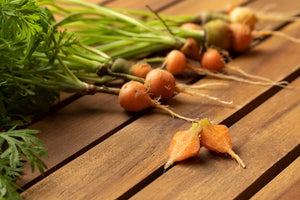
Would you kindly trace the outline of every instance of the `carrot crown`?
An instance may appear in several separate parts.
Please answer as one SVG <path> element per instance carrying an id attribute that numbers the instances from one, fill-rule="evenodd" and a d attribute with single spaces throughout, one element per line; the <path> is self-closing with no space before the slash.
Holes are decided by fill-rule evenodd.
<path id="1" fill-rule="evenodd" d="M 214 127 L 212 123 L 211 125 L 211 122 L 207 119 L 209 118 L 203 118 L 205 119 L 201 119 L 200 122 L 201 126 L 206 129 L 213 129 Z"/>
<path id="2" fill-rule="evenodd" d="M 190 129 L 187 131 L 191 134 L 200 134 L 202 131 L 202 125 L 201 127 L 200 123 L 192 123 L 192 125 Z"/>

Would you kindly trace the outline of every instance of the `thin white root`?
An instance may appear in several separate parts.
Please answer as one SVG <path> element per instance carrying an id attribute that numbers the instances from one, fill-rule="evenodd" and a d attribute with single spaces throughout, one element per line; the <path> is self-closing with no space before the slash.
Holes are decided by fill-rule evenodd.
<path id="1" fill-rule="evenodd" d="M 231 101 L 225 101 L 213 96 L 209 96 L 211 95 L 201 93 L 186 89 L 187 88 L 179 88 L 177 85 L 177 90 L 182 93 L 187 94 L 193 96 L 198 96 L 206 98 L 210 100 L 212 100 L 222 104 L 228 105 L 232 105 L 234 103 Z"/>
<path id="2" fill-rule="evenodd" d="M 190 85 L 180 84 L 176 84 L 178 85 L 182 88 L 198 89 L 209 88 L 207 87 L 216 86 L 228 86 L 228 84 L 226 83 L 218 82 L 215 82 L 211 83 L 207 83 L 196 85 Z"/>
<path id="3" fill-rule="evenodd" d="M 156 101 L 154 103 L 154 107 L 161 109 L 167 112 L 172 116 L 186 121 L 189 122 L 197 122 L 200 120 L 185 117 L 178 114 L 168 108 L 166 107 L 168 106 L 162 105 L 160 103 Z"/>
<path id="4" fill-rule="evenodd" d="M 231 148 L 228 152 L 229 155 L 236 160 L 241 167 L 245 169 L 246 167 L 246 166 L 240 157 L 239 157 Z"/>
<path id="5" fill-rule="evenodd" d="M 269 12 L 271 13 L 259 12 L 255 12 L 256 15 L 259 20 L 270 21 L 298 21 L 300 18 L 296 16 L 291 16 L 297 14 L 299 13 L 294 12 L 296 13 L 290 12 L 290 14 L 289 15 L 280 13 L 273 13 Z"/>
<path id="6" fill-rule="evenodd" d="M 165 171 L 167 169 L 174 164 L 174 161 L 173 160 L 169 160 L 165 163 L 164 168 Z"/>
<path id="7" fill-rule="evenodd" d="M 299 43 L 300 43 L 300 38 L 296 38 L 286 34 L 287 33 L 284 33 L 280 31 L 264 30 L 265 31 L 261 30 L 263 31 L 253 31 L 253 33 L 252 33 L 254 37 L 259 37 L 268 36 L 272 35 L 282 37 L 292 42 Z"/>
<path id="8" fill-rule="evenodd" d="M 256 85 L 270 86 L 277 85 L 282 87 L 286 87 L 285 82 L 277 82 L 279 83 L 274 82 L 270 83 L 271 82 L 261 81 L 254 81 L 241 78 L 235 76 L 227 75 L 215 72 L 213 72 L 209 70 L 202 68 L 197 68 L 193 71 L 204 73 L 209 76 L 210 76 L 222 79 L 234 80 L 234 81 L 246 83 Z"/>
<path id="9" fill-rule="evenodd" d="M 235 71 L 246 77 L 259 80 L 264 81 L 268 83 L 270 83 L 270 85 L 276 85 L 281 87 L 285 87 L 288 86 L 288 82 L 287 81 L 283 81 L 275 82 L 268 78 L 260 76 L 249 74 L 247 73 L 243 70 L 239 68 L 240 67 L 226 65 L 227 68 L 233 71 Z"/>

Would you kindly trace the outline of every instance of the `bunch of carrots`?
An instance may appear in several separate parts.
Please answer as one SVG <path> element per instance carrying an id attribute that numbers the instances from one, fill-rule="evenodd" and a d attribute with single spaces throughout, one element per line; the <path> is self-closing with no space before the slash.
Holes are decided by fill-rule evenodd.
<path id="1" fill-rule="evenodd" d="M 95 15 L 88 20 L 82 21 L 86 14 L 80 9 L 81 13 L 67 12 L 62 14 L 65 18 L 60 23 L 62 27 L 74 29 L 74 33 L 79 35 L 82 43 L 86 45 L 91 45 L 99 51 L 106 53 L 113 59 L 134 59 L 143 57 L 143 61 L 131 64 L 123 64 L 129 62 L 124 60 L 107 68 L 104 73 L 97 75 L 110 75 L 124 78 L 128 80 L 120 89 L 118 94 L 120 105 L 129 112 L 137 112 L 152 107 L 162 109 L 174 116 L 193 123 L 191 129 L 186 131 L 181 131 L 175 134 L 170 147 L 170 157 L 164 168 L 167 168 L 175 162 L 197 155 L 201 145 L 211 150 L 223 153 L 229 153 L 244 169 L 246 164 L 232 151 L 232 145 L 228 129 L 225 125 L 212 125 L 208 119 L 196 120 L 179 115 L 160 103 L 165 103 L 177 93 L 181 93 L 208 98 L 224 105 L 231 105 L 232 101 L 225 101 L 216 97 L 205 95 L 193 89 L 197 87 L 176 83 L 176 76 L 184 73 L 186 69 L 213 77 L 232 80 L 252 84 L 286 87 L 288 83 L 284 81 L 276 82 L 268 78 L 249 74 L 238 67 L 232 66 L 225 62 L 230 59 L 228 52 L 241 53 L 249 49 L 255 38 L 273 34 L 283 36 L 294 42 L 299 42 L 299 40 L 273 31 L 254 31 L 255 24 L 260 20 L 274 19 L 245 7 L 230 6 L 224 11 L 203 12 L 196 16 L 180 16 L 172 18 L 152 12 L 124 11 L 127 13 L 137 15 L 139 18 L 131 18 L 116 11 L 110 10 L 112 16 L 118 18 L 119 22 L 111 21 L 110 16 L 104 8 L 75 0 L 70 1 L 82 8 L 93 10 L 89 14 Z M 154 53 L 169 50 L 165 57 L 145 57 Z M 162 68 L 154 68 L 148 63 L 153 62 L 162 62 Z M 98 37 L 94 33 L 105 33 L 110 30 L 110 35 Z M 279 20 L 296 20 L 292 17 L 282 16 Z M 200 67 L 190 64 L 190 59 L 199 62 Z M 240 76 L 231 75 L 230 71 L 237 72 Z M 202 88 L 207 86 L 201 85 L 197 88 Z"/>
<path id="2" fill-rule="evenodd" d="M 226 101 L 213 96 L 203 94 L 198 90 L 212 86 L 227 86 L 223 83 L 215 82 L 210 84 L 194 85 L 181 84 L 176 81 L 176 77 L 188 70 L 220 79 L 226 79 L 255 85 L 287 87 L 288 83 L 284 81 L 277 82 L 265 77 L 250 74 L 237 67 L 231 66 L 228 61 L 232 52 L 241 53 L 249 49 L 255 38 L 273 34 L 284 37 L 294 42 L 300 43 L 299 39 L 288 36 L 278 32 L 270 31 L 258 31 L 254 30 L 256 21 L 273 19 L 280 20 L 297 20 L 298 17 L 284 16 L 273 18 L 245 7 L 230 7 L 224 11 L 217 11 L 203 12 L 196 16 L 173 16 L 159 15 L 153 11 L 145 12 L 130 10 L 116 10 L 78 0 L 61 1 L 57 0 L 48 1 L 37 1 L 35 5 L 49 9 L 49 16 L 53 14 L 62 18 L 47 22 L 49 33 L 42 35 L 50 37 L 46 41 L 39 44 L 30 43 L 23 53 L 24 59 L 20 60 L 32 59 L 30 62 L 24 62 L 24 66 L 29 69 L 28 63 L 35 62 L 35 66 L 31 66 L 37 73 L 20 73 L 17 65 L 14 75 L 7 73 L 3 82 L 17 81 L 19 85 L 31 85 L 60 93 L 61 91 L 85 94 L 92 94 L 100 92 L 118 95 L 120 105 L 128 112 L 138 112 L 150 107 L 161 109 L 173 116 L 192 123 L 192 127 L 188 130 L 179 132 L 175 134 L 170 146 L 170 157 L 165 166 L 166 169 L 176 162 L 198 155 L 201 146 L 214 151 L 231 155 L 244 169 L 246 164 L 234 153 L 228 129 L 225 125 L 214 125 L 207 119 L 198 120 L 183 116 L 173 111 L 165 105 L 170 98 L 179 93 L 207 98 L 217 103 L 227 106 L 234 106 L 233 101 Z M 71 10 L 64 5 L 72 5 Z M 116 88 L 114 82 L 121 83 Z M 152 63 L 160 63 L 158 67 Z M 191 63 L 197 62 L 196 67 Z"/>
<path id="3" fill-rule="evenodd" d="M 54 1 L 52 3 L 46 2 L 53 12 L 63 18 L 54 25 L 78 36 L 81 46 L 91 53 L 84 57 L 90 60 L 100 62 L 100 67 L 96 65 L 90 67 L 88 73 L 96 73 L 99 78 L 112 77 L 106 84 L 117 79 L 126 80 L 119 88 L 104 87 L 98 92 L 106 92 L 118 95 L 119 103 L 128 112 L 138 112 L 150 107 L 161 109 L 176 117 L 192 123 L 191 130 L 176 132 L 170 147 L 170 158 L 164 168 L 167 168 L 174 163 L 198 154 L 201 145 L 211 150 L 223 153 L 229 153 L 244 169 L 246 164 L 232 151 L 232 145 L 228 129 L 225 125 L 214 125 L 207 119 L 198 120 L 186 117 L 176 113 L 164 105 L 168 100 L 178 93 L 182 93 L 194 96 L 201 96 L 225 105 L 232 105 L 232 101 L 225 101 L 213 96 L 206 95 L 196 90 L 213 85 L 224 85 L 217 82 L 205 85 L 192 86 L 176 82 L 176 76 L 183 74 L 186 69 L 213 77 L 232 80 L 251 84 L 286 87 L 288 83 L 284 81 L 276 82 L 264 77 L 249 74 L 238 67 L 231 66 L 225 61 L 230 60 L 230 52 L 241 53 L 249 49 L 255 38 L 273 34 L 283 36 L 295 42 L 299 42 L 298 39 L 271 31 L 254 31 L 255 24 L 261 19 L 275 19 L 255 12 L 249 8 L 231 6 L 224 11 L 203 12 L 196 16 L 182 16 L 172 17 L 158 14 L 154 12 L 141 12 L 130 10 L 123 10 L 125 14 L 121 11 L 111 9 L 77 0 L 71 0 L 67 3 L 79 8 L 70 10 L 63 7 L 66 2 Z M 277 20 L 295 20 L 296 18 L 285 16 Z M 189 60 L 197 61 L 200 66 L 193 66 Z M 152 67 L 153 62 L 161 63 L 161 67 Z M 238 72 L 240 76 L 232 75 L 230 71 Z M 91 93 L 98 91 L 92 85 Z M 163 55 L 165 51 L 169 52 L 161 57 L 152 55 Z M 91 82 L 97 83 L 95 77 Z M 84 80 L 84 76 L 78 78 Z"/>

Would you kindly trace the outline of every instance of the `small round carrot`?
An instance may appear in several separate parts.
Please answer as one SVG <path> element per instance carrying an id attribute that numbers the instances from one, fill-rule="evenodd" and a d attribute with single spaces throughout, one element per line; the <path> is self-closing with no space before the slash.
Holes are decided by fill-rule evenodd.
<path id="1" fill-rule="evenodd" d="M 249 48 L 252 42 L 253 38 L 251 28 L 247 25 L 239 23 L 231 23 L 229 26 L 232 33 L 231 48 L 234 52 L 243 52 Z"/>
<path id="2" fill-rule="evenodd" d="M 201 125 L 198 123 L 192 123 L 192 125 L 190 129 L 189 130 L 181 131 L 178 132 L 174 135 L 169 148 L 169 158 L 167 162 L 164 166 L 164 170 L 170 167 L 175 162 L 181 161 L 192 157 L 197 156 L 200 150 L 200 136 L 202 129 Z"/>
<path id="3" fill-rule="evenodd" d="M 153 107 L 158 108 L 167 112 L 172 116 L 190 122 L 194 122 L 198 120 L 194 119 L 188 118 L 178 114 L 171 110 L 165 105 L 161 105 L 157 100 L 153 100 L 149 95 L 147 92 L 146 88 L 142 83 L 135 81 L 129 81 L 122 86 L 119 92 L 118 98 L 119 100 L 120 105 L 127 111 L 134 112 L 138 112 L 143 110 L 147 108 Z"/>
<path id="4" fill-rule="evenodd" d="M 253 11 L 253 10 L 247 7 L 235 7 L 231 9 L 229 13 L 229 18 L 232 24 L 233 23 L 239 23 L 248 25 L 251 29 L 253 29 L 258 20 L 258 19 L 256 15 Z"/>
<path id="5" fill-rule="evenodd" d="M 180 50 L 183 53 L 188 57 L 193 59 L 195 60 L 199 60 L 200 62 L 201 57 L 201 53 L 200 48 L 196 40 L 192 38 L 188 38 Z"/>
<path id="6" fill-rule="evenodd" d="M 126 110 L 131 112 L 135 112 L 140 111 L 147 108 L 156 106 L 155 105 L 155 104 L 151 98 L 148 94 L 143 84 L 135 81 L 130 81 L 126 83 L 121 87 L 121 88 L 118 96 L 120 105 Z"/>
<path id="7" fill-rule="evenodd" d="M 174 76 L 169 72 L 165 70 L 158 68 L 157 68 L 148 73 L 145 79 L 144 84 L 146 88 L 149 95 L 153 98 L 160 99 L 158 100 L 164 102 L 168 100 L 173 96 L 175 92 L 181 93 L 193 96 L 198 96 L 206 98 L 215 101 L 219 103 L 228 105 L 232 105 L 232 102 L 224 101 L 219 99 L 219 98 L 204 94 L 194 90 L 196 87 L 191 86 L 183 84 L 177 84 Z M 216 83 L 213 85 L 222 85 L 220 84 L 216 84 Z"/>
<path id="8" fill-rule="evenodd" d="M 138 77 L 143 78 L 145 78 L 148 73 L 152 70 L 152 67 L 147 63 L 137 63 L 133 65 L 130 68 L 130 74 L 131 74 Z"/>
<path id="9" fill-rule="evenodd" d="M 185 55 L 180 51 L 175 49 L 175 50 L 170 51 L 167 55 L 165 59 L 166 65 L 166 69 L 171 73 L 174 75 L 178 75 L 182 74 L 185 68 L 186 68 L 187 60 Z"/>
<path id="10" fill-rule="evenodd" d="M 174 94 L 176 86 L 176 81 L 174 76 L 169 72 L 165 70 L 157 68 L 149 72 L 146 77 L 145 80 L 144 84 L 146 88 L 149 95 L 153 98 L 158 98 L 160 102 L 161 101 L 163 102 L 169 100 Z"/>
<path id="11" fill-rule="evenodd" d="M 201 68 L 198 68 L 187 64 L 187 68 L 191 69 L 191 70 L 206 74 L 210 76 L 211 76 L 224 79 L 228 79 L 246 83 L 258 85 L 276 85 L 281 87 L 285 87 L 287 86 L 287 82 L 283 81 L 277 82 L 272 81 L 272 80 L 265 77 L 254 75 L 247 73 L 238 67 L 233 66 L 226 64 L 222 56 L 218 51 L 218 50 L 211 48 L 209 48 L 203 55 L 201 61 Z M 230 70 L 233 71 L 237 72 L 243 76 L 251 79 L 255 79 L 259 81 L 257 81 L 246 79 L 240 77 L 229 75 L 228 75 L 221 73 L 214 73 L 223 71 L 225 68 Z"/>
<path id="12" fill-rule="evenodd" d="M 199 121 L 203 129 L 201 135 L 201 145 L 210 150 L 220 153 L 227 153 L 233 157 L 239 164 L 240 166 L 244 168 L 246 167 L 242 160 L 232 149 L 232 143 L 228 128 L 224 125 L 214 125 L 206 118 Z"/>

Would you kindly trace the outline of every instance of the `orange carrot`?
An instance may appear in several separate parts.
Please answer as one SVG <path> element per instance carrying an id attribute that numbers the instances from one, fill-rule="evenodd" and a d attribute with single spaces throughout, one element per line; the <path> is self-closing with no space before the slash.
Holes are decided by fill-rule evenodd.
<path id="1" fill-rule="evenodd" d="M 145 80 L 144 84 L 146 88 L 148 93 L 151 97 L 152 98 L 157 98 L 162 102 L 168 101 L 174 94 L 176 87 L 176 81 L 174 76 L 169 72 L 165 70 L 158 68 L 156 68 L 149 72 L 146 77 Z"/>
<path id="2" fill-rule="evenodd" d="M 187 61 L 186 56 L 180 51 L 175 49 L 171 51 L 167 54 L 167 55 L 165 59 L 166 63 L 166 69 L 171 73 L 174 75 L 178 75 L 182 74 L 187 65 Z"/>
<path id="3" fill-rule="evenodd" d="M 135 76 L 142 78 L 145 78 L 148 73 L 152 70 L 151 66 L 147 63 L 137 63 L 135 64 L 130 67 L 130 74 L 134 75 Z"/>
<path id="4" fill-rule="evenodd" d="M 181 161 L 192 157 L 197 156 L 200 150 L 200 136 L 202 129 L 201 125 L 198 123 L 192 123 L 192 127 L 188 130 L 178 132 L 174 135 L 169 148 L 169 158 L 167 162 L 164 166 L 164 170 L 170 167 L 175 162 Z"/>
<path id="5" fill-rule="evenodd" d="M 236 23 L 231 23 L 229 26 L 232 33 L 231 49 L 236 52 L 243 52 L 249 48 L 251 44 L 253 39 L 252 32 L 250 26 L 244 24 Z"/>
<path id="6" fill-rule="evenodd" d="M 180 50 L 183 53 L 188 57 L 193 59 L 195 60 L 199 60 L 200 62 L 201 58 L 201 54 L 200 47 L 196 40 L 192 38 L 188 38 L 185 43 Z"/>
<path id="7" fill-rule="evenodd" d="M 144 83 L 145 88 L 146 86 L 147 92 L 151 97 L 155 99 L 159 99 L 159 101 L 164 102 L 168 101 L 174 94 L 174 92 L 182 93 L 193 96 L 200 96 L 217 102 L 220 103 L 228 105 L 232 105 L 232 102 L 224 101 L 216 97 L 211 96 L 194 90 L 191 88 L 196 88 L 196 86 L 193 87 L 188 85 L 182 84 L 176 84 L 176 81 L 174 76 L 169 72 L 165 70 L 158 68 L 156 68 L 149 72 L 146 77 Z M 205 85 L 199 85 L 198 89 L 199 88 L 200 88 Z M 217 86 L 217 83 L 213 84 Z M 208 86 L 207 83 L 206 86 Z"/>
<path id="8" fill-rule="evenodd" d="M 214 125 L 206 118 L 199 121 L 203 129 L 202 131 L 201 138 L 201 145 L 210 150 L 220 153 L 227 153 L 238 162 L 240 166 L 244 168 L 246 167 L 242 160 L 241 159 L 232 149 L 232 143 L 228 128 L 224 125 Z"/>
<path id="9" fill-rule="evenodd" d="M 206 74 L 210 76 L 211 76 L 224 79 L 228 79 L 246 83 L 260 85 L 275 85 L 283 87 L 286 87 L 288 83 L 284 81 L 275 82 L 268 78 L 247 73 L 243 70 L 238 67 L 227 65 L 223 59 L 222 55 L 218 52 L 218 50 L 211 48 L 209 48 L 203 55 L 201 61 L 201 68 L 198 68 L 188 64 L 187 63 L 186 67 L 194 71 Z M 231 75 L 227 75 L 222 73 L 217 73 L 223 71 L 225 68 L 232 71 L 237 72 L 241 75 L 245 77 L 250 78 L 248 79 L 244 79 L 244 78 Z M 253 80 L 248 80 L 252 78 Z M 255 79 L 259 81 L 255 81 L 254 79 Z"/>
<path id="10" fill-rule="evenodd" d="M 174 117 L 190 122 L 195 122 L 196 120 L 197 119 L 193 119 L 182 116 L 176 113 L 169 109 L 166 105 L 162 105 L 156 100 L 151 98 L 148 93 L 147 94 L 146 88 L 142 83 L 135 81 L 129 81 L 122 86 L 119 92 L 118 98 L 121 106 L 122 107 L 127 111 L 132 112 L 138 112 L 143 110 L 147 108 L 154 107 L 163 110 L 167 112 Z"/>

